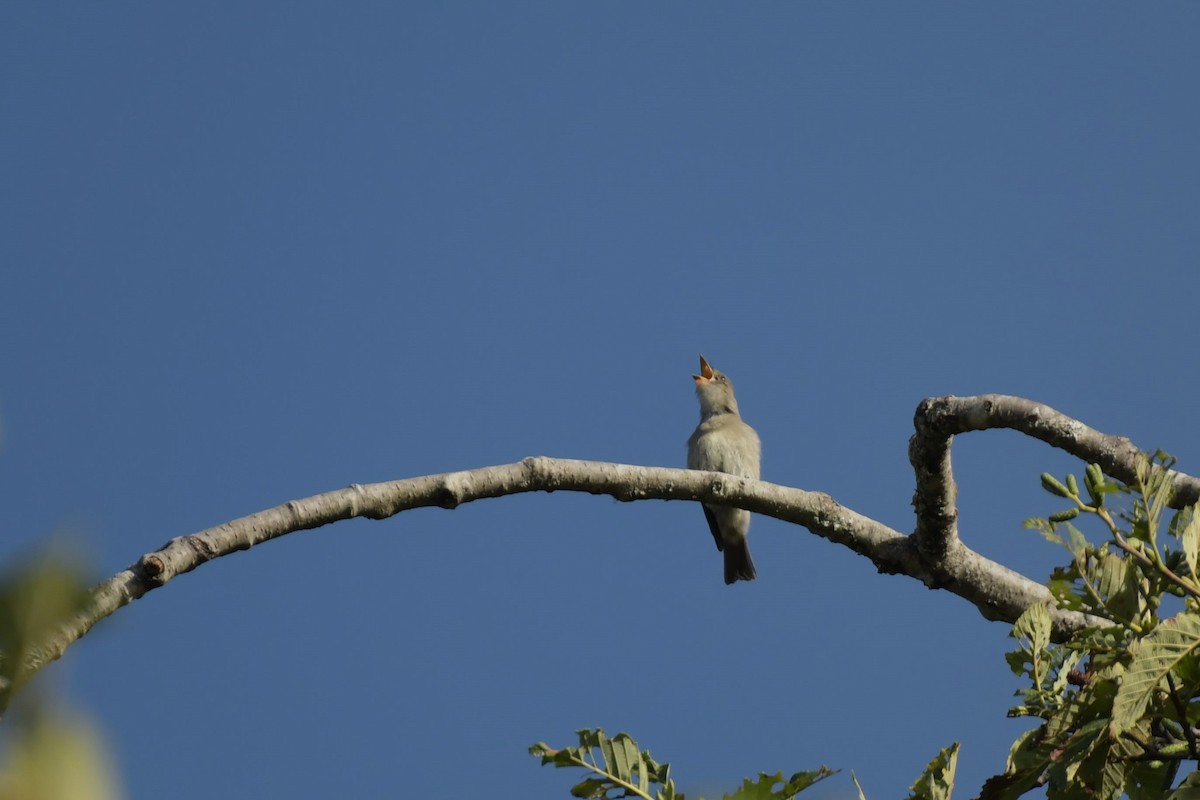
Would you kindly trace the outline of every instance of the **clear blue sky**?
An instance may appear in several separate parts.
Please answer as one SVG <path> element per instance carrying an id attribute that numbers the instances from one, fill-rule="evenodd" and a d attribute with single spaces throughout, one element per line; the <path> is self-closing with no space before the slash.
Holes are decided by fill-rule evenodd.
<path id="1" fill-rule="evenodd" d="M 927 395 L 1003 392 L 1035 398 L 1200 470 L 1196 359 L 1200 240 L 1200 7 L 1193 4 L 652 3 L 4 4 L 0 29 L 0 526 L 4 561 L 61 534 L 105 577 L 174 536 L 338 486 L 509 462 L 533 454 L 679 466 L 698 412 L 690 378 L 700 351 L 736 380 L 743 412 L 764 439 L 764 478 L 821 492 L 904 531 L 911 528 L 912 475 L 905 455 L 914 406 Z M 524 752 L 531 742 L 568 743 L 579 726 L 629 731 L 674 768 L 685 792 L 713 797 L 758 770 L 855 769 L 871 798 L 899 797 L 939 748 L 961 740 L 960 796 L 970 797 L 1028 724 L 1003 717 L 1017 685 L 1004 663 L 1007 627 L 792 526 L 757 518 L 751 536 L 761 579 L 729 588 L 698 507 L 559 494 L 510 498 L 324 527 L 206 565 L 99 625 L 48 675 L 108 733 L 131 797 L 345 796 L 566 798 L 571 776 L 540 768 Z M 1056 509 L 1037 477 L 1073 462 L 1008 432 L 957 441 L 963 535 L 971 545 L 1041 579 L 1060 556 L 1019 523 Z M 813 797 L 848 797 L 848 771 Z"/>

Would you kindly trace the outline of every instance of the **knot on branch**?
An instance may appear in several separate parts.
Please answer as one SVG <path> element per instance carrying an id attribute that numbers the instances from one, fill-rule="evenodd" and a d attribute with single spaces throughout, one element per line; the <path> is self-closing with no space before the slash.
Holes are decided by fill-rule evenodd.
<path id="1" fill-rule="evenodd" d="M 711 492 L 715 499 L 719 499 L 726 494 L 727 482 L 730 479 L 726 477 L 719 477 L 711 480 L 709 484 L 709 491 Z"/>
<path id="2" fill-rule="evenodd" d="M 919 431 L 927 430 L 936 426 L 938 421 L 945 413 L 947 403 L 945 398 L 925 398 L 918 405 L 914 413 L 914 427 Z"/>
<path id="3" fill-rule="evenodd" d="M 463 478 L 463 473 L 451 473 L 444 476 L 433 489 L 431 498 L 434 504 L 441 508 L 451 510 L 457 508 L 464 500 L 464 490 L 461 485 Z"/>
<path id="4" fill-rule="evenodd" d="M 549 478 L 552 472 L 551 465 L 553 460 L 544 456 L 530 456 L 525 458 L 520 462 L 527 476 L 527 479 L 532 483 L 538 483 Z"/>
<path id="5" fill-rule="evenodd" d="M 165 564 L 161 557 L 156 553 L 152 553 L 141 556 L 137 564 L 137 568 L 144 578 L 147 583 L 154 586 L 160 586 L 164 584 L 166 580 L 163 574 L 165 571 Z"/>

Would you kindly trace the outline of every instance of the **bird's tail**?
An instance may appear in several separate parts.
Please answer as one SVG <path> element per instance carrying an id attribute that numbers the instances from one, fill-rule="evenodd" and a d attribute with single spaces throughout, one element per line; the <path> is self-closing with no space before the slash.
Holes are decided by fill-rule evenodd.
<path id="1" fill-rule="evenodd" d="M 746 538 L 742 537 L 739 541 L 732 543 L 726 542 L 723 550 L 724 558 L 724 580 L 727 585 L 740 580 L 750 581 L 756 579 L 757 575 L 755 567 L 751 557 Z"/>

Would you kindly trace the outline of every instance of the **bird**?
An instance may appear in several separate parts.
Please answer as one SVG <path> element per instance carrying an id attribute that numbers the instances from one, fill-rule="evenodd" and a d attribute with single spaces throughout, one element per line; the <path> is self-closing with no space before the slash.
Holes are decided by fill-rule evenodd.
<path id="1" fill-rule="evenodd" d="M 756 431 L 741 418 L 732 383 L 726 375 L 712 368 L 701 354 L 699 375 L 693 375 L 700 406 L 700 422 L 688 440 L 687 465 L 689 469 L 721 472 L 757 480 L 760 476 L 761 444 Z M 745 510 L 717 505 L 702 504 L 704 513 L 718 550 L 724 554 L 724 581 L 728 585 L 740 580 L 749 581 L 756 579 L 757 574 L 747 543 L 750 513 Z"/>

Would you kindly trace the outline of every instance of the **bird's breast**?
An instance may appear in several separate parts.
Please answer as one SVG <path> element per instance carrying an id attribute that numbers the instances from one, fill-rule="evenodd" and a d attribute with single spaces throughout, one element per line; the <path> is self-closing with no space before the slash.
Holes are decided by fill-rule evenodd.
<path id="1" fill-rule="evenodd" d="M 711 427 L 707 429 L 702 423 L 689 441 L 688 456 L 688 468 L 695 469 L 717 471 L 749 478 L 758 479 L 760 472 L 760 444 L 757 436 L 751 428 L 744 424 L 737 426 Z"/>

